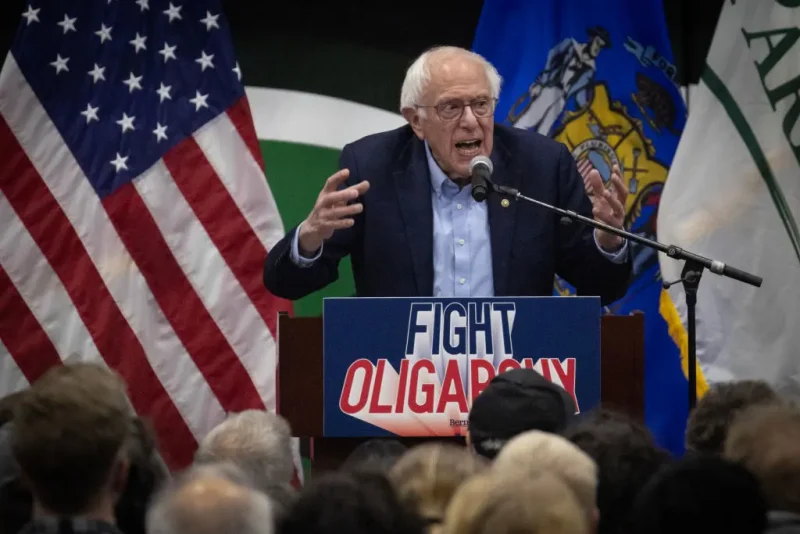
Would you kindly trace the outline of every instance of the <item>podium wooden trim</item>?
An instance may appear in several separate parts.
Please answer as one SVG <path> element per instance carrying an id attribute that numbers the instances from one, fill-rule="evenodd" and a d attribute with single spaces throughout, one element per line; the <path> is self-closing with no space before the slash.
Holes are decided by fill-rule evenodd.
<path id="1" fill-rule="evenodd" d="M 277 339 L 279 363 L 278 378 L 278 412 L 291 423 L 294 436 L 304 438 L 323 437 L 323 325 L 321 317 L 303 317 L 293 318 L 282 312 L 278 320 L 278 332 Z M 640 421 L 644 420 L 644 314 L 627 316 L 602 316 L 601 321 L 601 402 L 602 406 L 618 410 Z"/>

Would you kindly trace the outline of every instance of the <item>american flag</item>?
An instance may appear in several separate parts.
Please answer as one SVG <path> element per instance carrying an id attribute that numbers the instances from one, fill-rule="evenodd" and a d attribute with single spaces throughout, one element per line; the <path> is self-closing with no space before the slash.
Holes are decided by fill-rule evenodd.
<path id="1" fill-rule="evenodd" d="M 262 266 L 268 250 L 285 232 L 266 179 L 240 71 L 219 0 L 32 0 L 24 11 L 16 38 L 0 72 L 0 384 L 0 396 L 25 387 L 51 366 L 74 360 L 103 362 L 125 378 L 136 411 L 153 419 L 166 460 L 173 468 L 189 464 L 198 441 L 229 412 L 276 407 L 276 324 L 278 310 L 290 310 L 290 304 L 268 293 L 262 283 Z"/>

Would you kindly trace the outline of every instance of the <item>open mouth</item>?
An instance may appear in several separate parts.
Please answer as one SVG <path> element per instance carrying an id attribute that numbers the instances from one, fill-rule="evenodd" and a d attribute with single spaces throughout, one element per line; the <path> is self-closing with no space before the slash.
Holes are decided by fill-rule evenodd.
<path id="1" fill-rule="evenodd" d="M 457 142 L 455 145 L 458 152 L 466 156 L 473 156 L 479 153 L 482 142 L 481 140 L 467 140 L 465 141 Z"/>

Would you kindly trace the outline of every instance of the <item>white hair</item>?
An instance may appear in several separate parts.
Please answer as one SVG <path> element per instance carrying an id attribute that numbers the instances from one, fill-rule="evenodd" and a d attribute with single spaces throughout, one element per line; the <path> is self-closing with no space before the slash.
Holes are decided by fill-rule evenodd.
<path id="1" fill-rule="evenodd" d="M 148 534 L 225 534 L 234 532 L 238 534 L 274 534 L 276 526 L 272 505 L 267 496 L 253 488 L 248 477 L 235 465 L 229 463 L 192 467 L 166 487 L 156 496 L 147 513 L 146 526 Z"/>
<path id="2" fill-rule="evenodd" d="M 291 428 L 285 419 L 276 414 L 258 410 L 249 410 L 230 415 L 225 421 L 213 429 L 201 442 L 195 456 L 195 464 L 207 464 L 222 461 L 230 461 L 237 465 L 251 477 L 258 488 L 265 491 L 277 484 L 289 483 L 293 477 L 294 465 L 291 444 Z"/>
<path id="3" fill-rule="evenodd" d="M 430 61 L 432 57 L 442 55 L 460 55 L 468 57 L 483 65 L 493 98 L 498 98 L 502 82 L 502 78 L 494 66 L 481 55 L 463 48 L 452 46 L 439 46 L 427 50 L 416 59 L 408 69 L 401 90 L 400 111 L 420 105 L 420 100 L 431 78 Z"/>
<path id="4" fill-rule="evenodd" d="M 541 471 L 550 472 L 560 477 L 571 489 L 586 512 L 590 515 L 596 510 L 596 505 L 598 478 L 598 470 L 594 460 L 574 444 L 562 437 L 554 434 L 534 430 L 522 433 L 512 439 L 503 447 L 493 463 L 493 468 L 496 472 L 513 474 L 525 471 L 531 473 Z"/>

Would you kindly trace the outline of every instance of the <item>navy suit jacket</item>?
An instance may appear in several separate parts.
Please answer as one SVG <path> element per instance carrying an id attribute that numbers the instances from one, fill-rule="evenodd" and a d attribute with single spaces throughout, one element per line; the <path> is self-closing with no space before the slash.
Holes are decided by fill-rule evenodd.
<path id="1" fill-rule="evenodd" d="M 290 254 L 296 227 L 272 248 L 265 263 L 264 284 L 274 295 L 292 300 L 299 299 L 337 280 L 339 262 L 348 253 L 351 257 L 357 296 L 433 296 L 433 215 L 431 185 L 424 144 L 407 125 L 395 130 L 368 136 L 345 146 L 340 157 L 340 168 L 349 168 L 350 174 L 345 187 L 367 179 L 371 186 L 361 200 L 364 207 L 351 228 L 337 231 L 324 243 L 322 256 L 310 267 L 299 267 L 292 262 Z M 610 261 L 598 251 L 591 229 L 578 223 L 562 224 L 557 215 L 535 205 L 511 199 L 509 207 L 502 207 L 500 195 L 492 194 L 487 198 L 490 230 L 495 296 L 536 296 L 553 294 L 554 274 L 558 274 L 575 287 L 580 295 L 598 295 L 605 305 L 623 296 L 627 290 L 632 268 L 630 256 L 621 265 Z M 591 217 L 591 206 L 573 157 L 563 144 L 536 133 L 495 124 L 492 160 L 494 164 L 493 181 L 519 189 L 522 194 Z"/>

